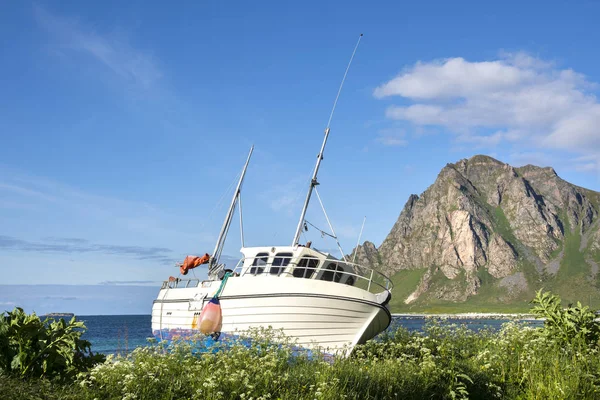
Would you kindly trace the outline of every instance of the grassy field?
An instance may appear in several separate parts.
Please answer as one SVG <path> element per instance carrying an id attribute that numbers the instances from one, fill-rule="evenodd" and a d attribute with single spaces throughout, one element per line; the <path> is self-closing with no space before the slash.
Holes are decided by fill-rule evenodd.
<path id="1" fill-rule="evenodd" d="M 549 295 L 539 295 L 532 312 L 547 318 L 544 328 L 531 328 L 508 322 L 500 331 L 481 331 L 476 333 L 460 326 L 431 322 L 422 333 L 409 332 L 401 328 L 377 341 L 372 341 L 356 348 L 351 357 L 331 359 L 316 353 L 300 352 L 276 332 L 266 329 L 254 332 L 251 343 L 232 342 L 215 352 L 198 352 L 199 344 L 191 342 L 172 343 L 169 347 L 158 345 L 136 349 L 127 357 L 111 358 L 74 378 L 51 381 L 35 378 L 25 380 L 0 372 L 0 399 L 256 399 L 549 399 L 600 399 L 600 364 L 599 349 L 600 327 L 591 311 L 579 307 L 563 309 L 557 297 Z"/>

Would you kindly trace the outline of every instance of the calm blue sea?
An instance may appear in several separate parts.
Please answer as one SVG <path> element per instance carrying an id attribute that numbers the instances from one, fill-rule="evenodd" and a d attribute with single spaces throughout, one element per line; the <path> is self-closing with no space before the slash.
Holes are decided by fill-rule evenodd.
<path id="1" fill-rule="evenodd" d="M 92 352 L 98 352 L 106 354 L 117 353 L 124 353 L 129 352 L 137 347 L 148 345 L 147 338 L 152 338 L 151 325 L 151 315 L 99 315 L 97 316 L 77 316 L 77 320 L 85 322 L 87 330 L 82 337 L 92 343 Z"/>
<path id="2" fill-rule="evenodd" d="M 88 329 L 83 338 L 92 342 L 92 351 L 106 354 L 117 353 L 124 354 L 140 346 L 148 345 L 147 338 L 152 337 L 150 315 L 108 315 L 104 316 L 78 316 L 77 319 L 83 321 Z M 494 329 L 498 329 L 509 320 L 497 319 L 455 319 L 451 318 L 441 320 L 443 324 L 464 324 L 470 329 L 477 331 L 487 327 Z M 395 317 L 387 331 L 391 332 L 401 326 L 413 331 L 421 331 L 427 321 L 424 317 Z M 533 325 L 541 325 L 542 321 L 526 321 Z"/>

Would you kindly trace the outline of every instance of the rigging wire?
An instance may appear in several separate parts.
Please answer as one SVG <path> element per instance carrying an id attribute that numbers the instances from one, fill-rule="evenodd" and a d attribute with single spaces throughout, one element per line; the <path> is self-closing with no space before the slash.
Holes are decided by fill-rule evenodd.
<path id="1" fill-rule="evenodd" d="M 330 114 L 321 148 L 317 157 L 317 162 L 314 169 L 306 198 L 301 213 L 300 218 L 292 244 L 292 247 L 296 245 L 300 235 L 301 234 L 302 224 L 306 217 L 306 213 L 313 189 L 318 185 L 317 176 L 319 170 L 320 164 L 323 159 L 323 155 L 329 134 L 331 122 L 346 78 L 351 65 L 361 40 L 363 34 L 361 33 L 357 42 L 345 71 L 344 75 L 339 88 Z"/>
<path id="2" fill-rule="evenodd" d="M 241 191 L 239 194 L 238 200 L 240 224 L 241 245 L 242 249 L 243 248 L 245 247 L 244 242 L 243 220 L 242 210 L 242 206 Z"/>
<path id="3" fill-rule="evenodd" d="M 339 250 L 340 250 L 342 257 L 344 261 L 347 261 L 344 253 L 343 250 L 332 225 L 329 219 L 322 201 L 320 197 L 319 193 L 316 187 L 314 189 L 326 219 L 329 226 L 333 235 L 332 237 L 334 237 Z"/>
<path id="4" fill-rule="evenodd" d="M 306 184 L 310 183 L 311 179 L 309 177 L 308 179 L 304 179 L 299 186 L 299 188 L 296 192 L 296 194 L 292 199 L 291 204 L 293 205 L 301 196 L 304 191 L 304 186 L 306 186 Z M 278 236 L 279 230 L 275 230 L 273 236 L 274 237 Z M 306 237 L 304 237 L 305 241 L 306 243 Z M 311 170 L 312 172 L 312 168 L 311 166 Z M 309 174 L 306 175 L 310 175 L 310 172 Z M 280 226 L 279 223 L 278 226 Z"/>
<path id="5" fill-rule="evenodd" d="M 311 226 L 321 233 L 321 237 L 328 236 L 334 239 L 337 239 L 337 237 L 321 229 L 309 221 L 305 219 L 305 223 L 309 224 Z M 303 233 L 304 235 L 304 232 Z"/>
<path id="6" fill-rule="evenodd" d="M 241 172 L 236 175 L 236 176 L 233 181 L 229 184 L 228 188 L 222 193 L 221 197 L 217 202 L 211 211 L 206 218 L 198 228 L 198 230 L 202 230 L 211 219 L 213 215 L 217 209 L 221 208 L 222 205 L 226 195 L 228 195 L 235 184 L 239 179 Z"/>
<path id="7" fill-rule="evenodd" d="M 235 183 L 239 178 L 242 172 L 240 172 L 229 185 L 227 189 L 222 193 L 221 198 L 217 202 L 211 211 L 201 224 L 198 226 L 197 231 L 201 231 L 211 219 L 216 210 L 221 207 L 226 195 L 230 192 Z M 176 263 L 175 267 L 179 267 L 180 263 Z M 193 270 L 191 270 L 195 278 L 197 278 Z M 180 272 L 178 276 L 182 276 Z"/>
<path id="8" fill-rule="evenodd" d="M 216 210 L 221 208 L 223 204 L 225 197 L 230 193 L 232 188 L 239 179 L 243 171 L 240 171 L 231 182 L 227 188 L 222 194 L 218 201 L 217 201 L 212 209 L 208 215 L 200 225 L 198 226 L 197 231 L 201 231 L 207 224 L 211 219 Z M 191 270 L 194 278 L 198 278 L 197 277 L 194 270 Z M 178 267 L 180 264 L 177 263 L 176 266 Z M 182 276 L 180 272 L 178 276 Z"/>

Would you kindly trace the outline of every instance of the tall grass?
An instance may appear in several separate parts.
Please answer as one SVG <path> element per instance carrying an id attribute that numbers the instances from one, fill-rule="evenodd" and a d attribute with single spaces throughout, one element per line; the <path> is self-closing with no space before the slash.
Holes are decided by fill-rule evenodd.
<path id="1" fill-rule="evenodd" d="M 46 385 L 43 398 L 68 398 L 93 399 L 408 399 L 600 399 L 600 358 L 598 352 L 598 323 L 589 319 L 591 310 L 577 306 L 564 310 L 555 296 L 539 294 L 534 312 L 540 315 L 553 314 L 542 328 L 533 328 L 510 321 L 498 331 L 485 330 L 477 332 L 455 325 L 446 325 L 438 321 L 429 322 L 423 332 L 411 332 L 401 328 L 365 345 L 357 347 L 350 357 L 331 360 L 317 353 L 300 352 L 273 330 L 258 330 L 252 333 L 252 340 L 225 342 L 219 351 L 200 352 L 203 341 L 189 341 L 138 348 L 125 357 L 114 357 L 79 375 L 74 383 L 60 385 L 31 381 L 21 382 L 20 390 L 34 393 L 38 385 Z M 15 386 L 14 379 L 0 375 L 0 388 Z"/>

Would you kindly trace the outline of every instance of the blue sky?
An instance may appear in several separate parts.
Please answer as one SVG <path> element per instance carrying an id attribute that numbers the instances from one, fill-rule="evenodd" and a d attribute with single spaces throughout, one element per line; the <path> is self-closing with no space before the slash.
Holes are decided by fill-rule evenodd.
<path id="1" fill-rule="evenodd" d="M 372 2 L 184 2 L 173 5 L 143 2 L 3 2 L 0 11 L 0 285 L 51 284 L 116 286 L 155 285 L 175 272 L 173 265 L 189 254 L 211 253 L 231 194 L 227 191 L 242 166 L 251 143 L 256 146 L 243 191 L 246 245 L 288 245 L 292 240 L 302 202 L 337 88 L 359 33 L 365 33 L 340 100 L 319 178 L 319 191 L 346 253 L 354 246 L 364 215 L 368 216 L 362 239 L 381 244 L 410 194 L 425 191 L 445 164 L 477 154 L 487 154 L 514 165 L 553 166 L 564 180 L 600 191 L 600 106 L 596 97 L 600 81 L 597 19 L 600 2 Z M 238 223 L 234 223 L 224 253 L 237 258 L 240 244 Z M 307 219 L 316 225 L 327 228 L 317 202 L 312 202 Z M 312 229 L 307 235 L 321 249 L 335 249 L 335 244 Z M 0 309 L 22 302 L 0 286 Z M 132 310 L 146 313 L 151 308 L 144 297 Z M 38 310 L 55 307 L 40 296 Z M 93 313 L 116 313 L 108 303 Z M 114 299 L 116 288 L 106 291 Z"/>

